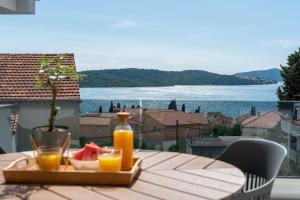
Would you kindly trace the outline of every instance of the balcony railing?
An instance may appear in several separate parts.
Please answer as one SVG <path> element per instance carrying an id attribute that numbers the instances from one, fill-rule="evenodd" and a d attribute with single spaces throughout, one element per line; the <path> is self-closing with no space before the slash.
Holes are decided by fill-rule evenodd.
<path id="1" fill-rule="evenodd" d="M 152 149 L 167 151 L 178 151 L 210 157 L 216 157 L 229 145 L 236 140 L 244 138 L 260 138 L 275 141 L 285 146 L 288 151 L 288 158 L 285 162 L 280 173 L 283 176 L 300 176 L 300 131 L 300 127 L 294 123 L 296 120 L 293 108 L 281 110 L 278 106 L 278 102 L 223 101 L 212 101 L 176 100 L 177 112 L 170 104 L 172 100 L 112 100 L 114 106 L 110 110 L 111 100 L 91 99 L 83 99 L 79 106 L 69 105 L 65 102 L 58 106 L 62 108 L 58 114 L 56 124 L 70 126 L 71 128 L 73 142 L 72 147 L 77 147 L 87 142 L 92 141 L 104 146 L 108 146 L 113 145 L 113 137 L 112 133 L 114 128 L 117 123 L 116 112 L 123 111 L 131 113 L 130 122 L 135 134 L 135 148 Z M 8 105 L 0 107 L 1 116 L 0 120 L 1 126 L 1 134 L 5 133 L 3 138 L 0 142 L 0 145 L 5 152 L 30 150 L 30 145 L 27 141 L 29 133 L 33 127 L 47 124 L 48 116 L 48 106 L 40 111 L 36 111 L 42 106 L 33 104 L 30 107 L 25 109 L 21 106 L 17 106 L 11 107 Z M 17 115 L 17 121 L 12 117 Z"/>

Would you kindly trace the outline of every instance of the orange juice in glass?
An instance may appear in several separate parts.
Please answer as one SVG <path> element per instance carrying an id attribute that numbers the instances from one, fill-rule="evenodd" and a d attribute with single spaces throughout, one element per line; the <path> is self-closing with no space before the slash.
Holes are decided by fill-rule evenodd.
<path id="1" fill-rule="evenodd" d="M 40 126 L 42 127 L 37 127 L 33 129 L 32 133 L 29 135 L 31 144 L 33 149 L 37 164 L 40 170 L 45 170 L 52 171 L 60 169 L 61 161 L 65 152 L 68 153 L 69 146 L 70 142 L 70 133 L 68 127 L 59 126 L 55 126 L 53 130 L 49 132 L 49 127 L 45 126 Z M 68 162 L 65 162 L 66 166 Z"/>
<path id="2" fill-rule="evenodd" d="M 122 152 L 122 150 L 119 150 L 113 149 L 109 151 L 111 152 L 99 154 L 98 155 L 99 168 L 101 172 L 117 172 L 121 170 Z"/>
<path id="3" fill-rule="evenodd" d="M 37 159 L 38 165 L 40 170 L 45 170 L 50 171 L 59 170 L 61 162 L 62 156 L 62 149 L 60 148 L 38 148 L 37 151 Z"/>
<path id="4" fill-rule="evenodd" d="M 114 131 L 114 148 L 117 149 L 122 149 L 122 167 L 121 165 L 122 170 L 131 170 L 133 163 L 133 140 L 134 140 L 133 136 L 133 132 L 130 125 L 128 123 L 128 119 L 130 114 L 125 112 L 120 112 L 118 113 L 117 114 L 118 118 L 118 122 L 119 122 Z"/>

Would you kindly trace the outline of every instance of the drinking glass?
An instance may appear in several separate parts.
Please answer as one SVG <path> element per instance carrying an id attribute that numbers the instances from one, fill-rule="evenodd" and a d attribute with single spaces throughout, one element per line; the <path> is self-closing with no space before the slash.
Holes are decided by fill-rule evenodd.
<path id="1" fill-rule="evenodd" d="M 109 149 L 107 153 L 98 153 L 98 156 L 99 168 L 101 172 L 117 172 L 121 170 L 122 154 L 122 150 L 120 149 Z"/>
<path id="2" fill-rule="evenodd" d="M 67 128 L 61 127 L 56 127 L 54 131 L 50 132 L 48 131 L 48 127 L 39 127 L 33 129 L 33 131 L 30 135 L 30 139 L 36 160 L 37 163 L 40 170 L 49 170 L 47 171 L 59 170 L 64 153 L 68 152 L 70 141 L 70 133 Z M 63 161 L 67 167 L 68 160 Z"/>

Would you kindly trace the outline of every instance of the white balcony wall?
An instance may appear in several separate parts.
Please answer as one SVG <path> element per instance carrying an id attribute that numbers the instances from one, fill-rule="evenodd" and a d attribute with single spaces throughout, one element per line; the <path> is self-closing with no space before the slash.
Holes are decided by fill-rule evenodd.
<path id="1" fill-rule="evenodd" d="M 37 0 L 0 0 L 0 14 L 34 14 L 35 12 L 35 1 Z"/>
<path id="2" fill-rule="evenodd" d="M 11 108 L 10 106 L 6 106 L 0 105 L 0 145 L 3 150 L 9 153 L 12 152 L 13 152 L 13 138 L 10 125 L 11 113 Z"/>
<path id="3" fill-rule="evenodd" d="M 31 150 L 31 147 L 29 141 L 29 134 L 34 127 L 43 126 L 47 126 L 49 122 L 48 122 L 50 114 L 50 102 L 25 102 L 18 105 L 19 114 L 18 125 L 16 141 L 17 139 L 17 151 Z M 71 132 L 71 136 L 73 147 L 79 144 L 78 138 L 79 120 L 79 102 L 62 102 L 57 104 L 61 109 L 57 115 L 55 125 L 60 125 L 69 127 Z"/>

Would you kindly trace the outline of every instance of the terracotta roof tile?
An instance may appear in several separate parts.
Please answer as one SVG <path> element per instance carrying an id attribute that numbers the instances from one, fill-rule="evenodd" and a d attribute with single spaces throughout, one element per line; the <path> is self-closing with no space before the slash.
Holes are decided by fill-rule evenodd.
<path id="1" fill-rule="evenodd" d="M 262 114 L 263 115 L 258 116 L 254 116 L 247 119 L 243 121 L 241 126 L 247 128 L 258 128 L 271 129 L 275 127 L 281 120 L 281 116 L 280 113 L 271 111 L 267 112 Z"/>
<path id="2" fill-rule="evenodd" d="M 179 125 L 199 124 L 208 124 L 208 122 L 207 120 L 202 114 L 198 113 L 187 113 L 179 111 L 162 111 L 159 110 L 155 111 L 145 112 L 145 114 L 158 121 L 162 124 L 168 126 L 172 126 L 176 125 L 176 120 L 178 120 Z"/>
<path id="3" fill-rule="evenodd" d="M 92 117 L 80 117 L 80 125 L 99 125 L 106 126 L 111 124 L 111 119 L 109 118 Z"/>
<path id="4" fill-rule="evenodd" d="M 294 124 L 300 126 L 300 119 L 299 119 L 295 121 Z"/>
<path id="5" fill-rule="evenodd" d="M 35 83 L 34 76 L 38 73 L 39 69 L 39 60 L 45 57 L 50 58 L 54 58 L 58 56 L 58 54 L 0 54 L 0 102 L 26 101 L 30 101 L 51 100 L 51 93 L 46 89 L 39 90 L 35 88 Z M 59 84 L 59 89 L 58 100 L 80 100 L 79 87 L 78 81 L 74 79 L 70 79 L 66 80 L 63 80 L 61 84 Z M 73 54 L 64 54 L 63 64 L 68 65 L 75 65 L 74 56 Z"/>

